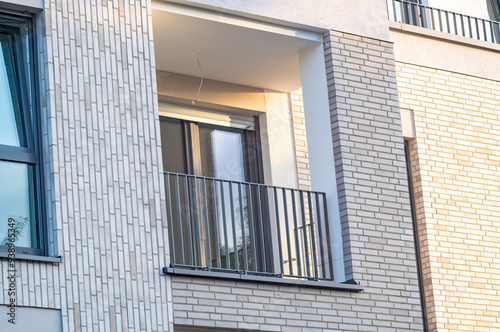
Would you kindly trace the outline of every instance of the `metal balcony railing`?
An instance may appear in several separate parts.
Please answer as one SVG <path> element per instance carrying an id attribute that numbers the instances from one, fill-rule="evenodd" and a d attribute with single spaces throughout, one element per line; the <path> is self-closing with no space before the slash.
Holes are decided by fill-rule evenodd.
<path id="1" fill-rule="evenodd" d="M 171 255 L 171 268 L 245 274 L 250 275 L 311 280 L 333 280 L 332 252 L 330 228 L 325 193 L 279 187 L 253 183 L 230 181 L 206 177 L 164 172 Z"/>
<path id="2" fill-rule="evenodd" d="M 494 43 L 500 43 L 500 22 L 488 20 L 430 7 L 413 2 L 401 0 L 388 0 L 388 14 L 389 20 L 412 25 L 461 36 Z"/>

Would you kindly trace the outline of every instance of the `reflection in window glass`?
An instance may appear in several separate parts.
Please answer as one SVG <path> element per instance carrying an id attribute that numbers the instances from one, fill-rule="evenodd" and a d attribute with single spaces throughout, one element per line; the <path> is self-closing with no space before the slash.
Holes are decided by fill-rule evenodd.
<path id="1" fill-rule="evenodd" d="M 165 171 L 177 173 L 186 173 L 185 165 L 185 161 L 182 131 L 182 125 L 179 120 L 160 118 L 161 138 L 163 162 L 163 168 Z"/>
<path id="2" fill-rule="evenodd" d="M 0 35 L 0 100 L 1 104 L 0 119 L 0 144 L 14 146 L 26 146 L 20 108 L 20 104 L 16 84 L 16 78 L 14 64 L 14 58 L 12 48 L 12 39 L 9 35 Z"/>
<path id="3" fill-rule="evenodd" d="M 8 222 L 10 217 L 15 220 L 14 227 L 16 235 L 15 247 L 37 247 L 37 243 L 35 219 L 33 171 L 32 166 L 26 164 L 0 161 L 0 245 L 7 245 L 7 236 L 9 227 Z"/>
<path id="4" fill-rule="evenodd" d="M 216 129 L 209 127 L 205 127 L 199 126 L 201 158 L 203 176 L 213 177 L 221 179 L 236 181 L 246 181 L 243 154 L 243 133 Z"/>

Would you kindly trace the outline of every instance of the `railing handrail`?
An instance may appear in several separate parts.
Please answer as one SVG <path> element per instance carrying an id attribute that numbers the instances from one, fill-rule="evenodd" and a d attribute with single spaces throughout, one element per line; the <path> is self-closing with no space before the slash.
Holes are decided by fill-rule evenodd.
<path id="1" fill-rule="evenodd" d="M 308 192 L 316 194 L 320 194 L 324 195 L 325 193 L 323 192 L 303 189 L 287 187 L 271 185 L 254 182 L 239 181 L 210 177 L 197 175 L 181 173 L 172 172 L 166 171 L 161 172 L 164 174 L 183 176 L 200 179 L 207 179 L 211 181 L 218 181 L 222 182 L 238 184 L 247 185 L 251 185 L 263 187 L 274 188 L 293 191 L 297 191 Z"/>
<path id="2" fill-rule="evenodd" d="M 406 0 L 391 0 L 387 2 L 388 19 L 393 21 L 425 28 L 464 37 L 498 44 L 500 43 L 500 22 L 495 20 L 481 18 L 465 14 L 461 14 L 444 9 L 437 8 Z M 395 7 L 398 3 L 398 8 Z"/>

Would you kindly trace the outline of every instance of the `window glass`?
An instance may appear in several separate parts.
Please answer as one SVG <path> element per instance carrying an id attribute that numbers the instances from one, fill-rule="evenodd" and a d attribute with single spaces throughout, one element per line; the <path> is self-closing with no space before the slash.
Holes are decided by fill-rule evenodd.
<path id="1" fill-rule="evenodd" d="M 163 116 L 160 120 L 162 152 L 163 162 L 163 167 L 165 171 L 177 173 L 185 173 L 186 171 L 182 128 L 182 124 L 179 120 L 163 118 Z"/>
<path id="2" fill-rule="evenodd" d="M 31 111 L 36 109 L 36 104 L 31 102 L 34 81 L 32 77 L 33 71 L 31 46 L 34 40 L 28 33 L 30 25 L 29 19 L 12 16 L 12 20 L 2 22 L 0 26 L 0 251 L 8 250 L 6 241 L 10 228 L 16 236 L 15 246 L 17 252 L 32 254 L 44 254 L 44 245 L 42 218 L 41 184 L 39 176 L 41 172 L 38 151 L 38 140 L 33 139 L 37 132 L 37 115 Z"/>
<path id="3" fill-rule="evenodd" d="M 247 181 L 245 174 L 245 165 L 243 155 L 243 131 L 228 131 L 200 125 L 199 130 L 200 140 L 200 149 L 202 169 L 203 176 L 213 177 L 221 179 L 236 181 Z"/>
<path id="4" fill-rule="evenodd" d="M 20 108 L 20 104 L 17 89 L 17 81 L 15 72 L 13 51 L 12 48 L 12 38 L 8 35 L 4 35 L 0 34 L 0 99 L 1 103 L 0 120 L 0 144 L 15 146 L 26 146 L 26 144 Z"/>
<path id="5" fill-rule="evenodd" d="M 16 235 L 15 243 L 16 247 L 31 247 L 36 248 L 37 244 L 34 195 L 33 167 L 26 164 L 2 161 L 0 163 L 0 245 L 8 245 L 8 229 L 13 227 Z M 14 220 L 13 225 L 9 225 L 9 220 Z"/>

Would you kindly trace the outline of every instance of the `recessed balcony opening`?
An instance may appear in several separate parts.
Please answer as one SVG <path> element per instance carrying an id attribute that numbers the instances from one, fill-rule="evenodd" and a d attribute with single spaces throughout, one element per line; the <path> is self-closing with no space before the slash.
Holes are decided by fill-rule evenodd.
<path id="1" fill-rule="evenodd" d="M 301 95 L 299 99 L 324 100 L 322 108 L 329 120 L 321 34 L 194 8 L 165 3 L 153 3 L 153 23 L 163 161 L 170 244 L 170 266 L 165 269 L 166 273 L 188 274 L 232 278 L 250 278 L 273 277 L 284 280 L 330 281 L 337 280 L 334 275 L 335 252 L 330 207 L 334 195 L 315 188 L 299 186 L 296 143 L 297 137 L 292 118 L 292 102 L 289 93 Z M 314 72 L 314 61 L 323 72 L 324 86 L 318 90 L 315 77 L 303 77 L 304 68 L 309 67 L 308 73 Z M 306 151 L 302 162 L 310 168 L 311 151 Z M 301 106 L 302 111 L 315 108 L 313 102 Z M 332 141 L 327 124 L 325 140 Z M 307 132 L 307 141 L 315 135 Z M 322 98 L 314 97 L 321 90 Z M 321 152 L 314 150 L 313 156 Z"/>

